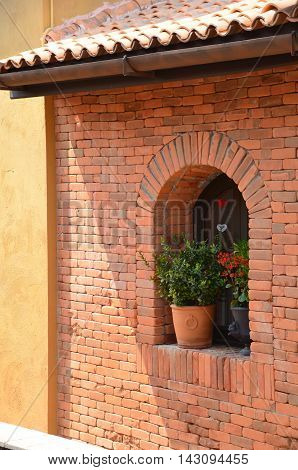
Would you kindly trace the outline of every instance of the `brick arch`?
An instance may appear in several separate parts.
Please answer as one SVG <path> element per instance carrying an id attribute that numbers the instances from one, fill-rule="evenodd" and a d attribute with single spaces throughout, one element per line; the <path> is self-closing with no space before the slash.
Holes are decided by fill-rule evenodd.
<path id="1" fill-rule="evenodd" d="M 249 212 L 257 212 L 268 208 L 267 214 L 259 214 L 263 218 L 271 218 L 271 205 L 269 195 L 257 166 L 248 151 L 242 147 L 235 141 L 231 140 L 226 134 L 212 131 L 208 132 L 196 132 L 181 134 L 167 144 L 153 157 L 148 165 L 141 182 L 138 200 L 138 206 L 149 211 L 153 211 L 165 185 L 172 179 L 174 184 L 174 177 L 180 178 L 178 174 L 191 167 L 208 167 L 216 169 L 224 173 L 236 183 L 243 196 Z"/>
<path id="2" fill-rule="evenodd" d="M 251 336 L 254 342 L 252 351 L 263 352 L 271 356 L 269 343 L 272 326 L 272 221 L 271 200 L 260 173 L 253 159 L 248 151 L 223 133 L 211 132 L 196 132 L 181 134 L 163 147 L 149 162 L 141 182 L 137 203 L 138 207 L 136 220 L 138 233 L 137 243 L 150 260 L 157 246 L 156 222 L 155 217 L 159 207 L 159 201 L 165 200 L 171 191 L 177 191 L 183 181 L 183 177 L 189 173 L 192 179 L 198 178 L 200 189 L 218 172 L 224 173 L 236 183 L 246 203 L 249 214 L 250 229 L 249 233 L 251 258 L 250 263 L 250 306 Z M 138 343 L 163 344 L 170 340 L 172 332 L 170 314 L 159 297 L 153 282 L 150 277 L 154 271 L 147 273 L 142 261 L 137 261 L 137 272 Z M 259 318 L 262 323 L 266 317 L 266 328 L 259 324 Z M 199 194 L 194 194 L 195 200 Z M 268 334 L 264 334 L 265 329 Z"/>

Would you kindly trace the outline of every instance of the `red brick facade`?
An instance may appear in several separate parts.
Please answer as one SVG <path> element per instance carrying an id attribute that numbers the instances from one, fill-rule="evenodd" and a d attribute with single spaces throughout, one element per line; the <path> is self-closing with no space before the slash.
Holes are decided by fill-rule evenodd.
<path id="1" fill-rule="evenodd" d="M 292 66 L 244 75 L 236 75 L 85 94 L 56 99 L 58 212 L 58 242 L 59 397 L 58 406 L 60 434 L 109 448 L 174 449 L 288 449 L 297 447 L 298 429 L 297 395 L 298 385 L 297 348 L 298 248 L 298 193 L 297 68 Z M 252 353 L 249 359 L 237 355 L 227 348 L 214 348 L 198 351 L 179 349 L 174 343 L 172 322 L 169 309 L 159 297 L 151 279 L 152 273 L 137 254 L 141 250 L 149 260 L 170 225 L 177 233 L 192 228 L 191 209 L 202 188 L 219 172 L 225 173 L 238 184 L 249 211 L 250 265 L 250 320 Z M 177 201 L 181 203 L 178 220 L 176 216 Z"/>

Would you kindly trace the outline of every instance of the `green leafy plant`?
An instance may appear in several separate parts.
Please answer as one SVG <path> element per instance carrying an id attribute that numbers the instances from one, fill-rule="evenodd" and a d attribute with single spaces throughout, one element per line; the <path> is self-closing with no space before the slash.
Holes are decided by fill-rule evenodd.
<path id="1" fill-rule="evenodd" d="M 249 301 L 248 292 L 249 255 L 248 241 L 242 239 L 239 243 L 234 243 L 232 253 L 221 251 L 218 254 L 218 261 L 222 269 L 223 284 L 225 288 L 232 288 L 232 298 L 231 307 L 246 307 Z"/>
<path id="2" fill-rule="evenodd" d="M 155 255 L 155 274 L 154 279 L 157 283 L 161 296 L 171 303 L 177 306 L 204 306 L 214 304 L 216 300 L 221 284 L 220 266 L 217 261 L 217 257 L 219 249 L 216 244 L 209 244 L 206 242 L 197 242 L 188 240 L 184 238 L 180 244 L 171 245 L 162 239 L 161 247 L 161 251 Z"/>

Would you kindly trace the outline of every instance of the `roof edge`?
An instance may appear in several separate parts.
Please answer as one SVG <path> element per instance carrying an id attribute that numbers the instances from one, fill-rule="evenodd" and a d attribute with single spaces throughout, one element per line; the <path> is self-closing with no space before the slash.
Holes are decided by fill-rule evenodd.
<path id="1" fill-rule="evenodd" d="M 137 54 L 104 60 L 97 60 L 81 62 L 74 64 L 37 68 L 29 70 L 14 72 L 8 72 L 0 76 L 2 89 L 16 90 L 23 87 L 50 84 L 57 86 L 57 94 L 60 86 L 63 82 L 108 78 L 119 77 L 131 77 L 135 78 L 154 77 L 156 72 L 166 71 L 177 68 L 187 68 L 195 66 L 199 68 L 207 65 L 226 62 L 228 56 L 229 62 L 253 59 L 260 60 L 260 58 L 286 55 L 290 58 L 295 56 L 298 49 L 298 36 L 296 32 L 287 33 L 273 36 L 263 36 L 251 39 L 232 41 L 202 46 L 185 47 L 156 52 L 148 51 L 142 54 Z"/>

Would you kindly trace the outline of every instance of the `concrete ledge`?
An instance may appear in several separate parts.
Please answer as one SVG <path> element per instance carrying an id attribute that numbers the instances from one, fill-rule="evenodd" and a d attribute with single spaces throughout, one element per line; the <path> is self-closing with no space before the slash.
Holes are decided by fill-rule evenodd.
<path id="1" fill-rule="evenodd" d="M 67 451 L 75 453 L 79 452 L 92 452 L 99 451 L 101 448 L 75 440 L 71 440 L 55 436 L 45 433 L 6 423 L 0 422 L 0 448 L 11 450 L 34 450 L 39 451 L 43 450 L 51 453 L 63 452 Z"/>

